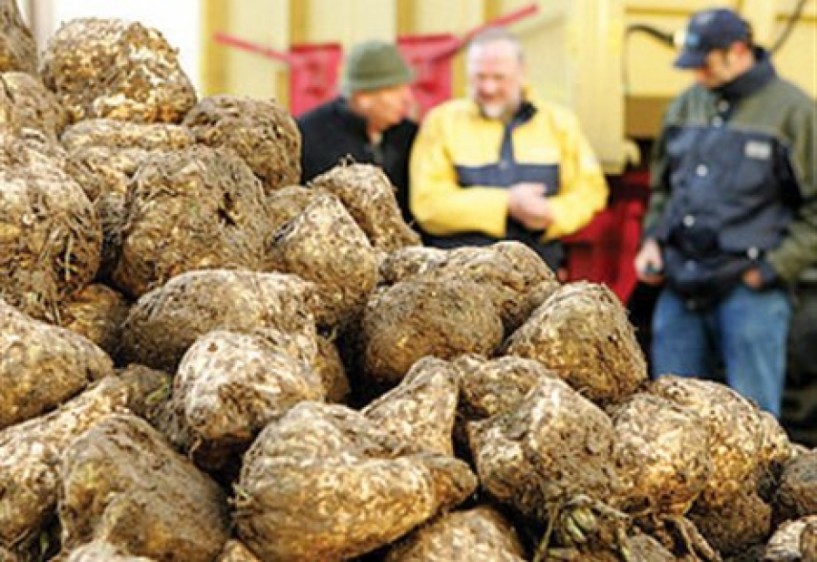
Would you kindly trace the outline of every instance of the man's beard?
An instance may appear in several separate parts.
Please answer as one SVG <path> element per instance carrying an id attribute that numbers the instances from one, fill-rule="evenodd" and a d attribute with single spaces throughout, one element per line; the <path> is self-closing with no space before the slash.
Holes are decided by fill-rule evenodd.
<path id="1" fill-rule="evenodd" d="M 510 119 L 517 111 L 521 103 L 521 94 L 505 103 L 492 103 L 478 102 L 478 105 L 482 114 L 489 119 L 496 119 L 506 121 Z"/>
<path id="2" fill-rule="evenodd" d="M 510 109 L 507 104 L 486 104 L 480 104 L 481 111 L 484 116 L 490 119 L 502 119 L 506 117 L 510 113 Z"/>

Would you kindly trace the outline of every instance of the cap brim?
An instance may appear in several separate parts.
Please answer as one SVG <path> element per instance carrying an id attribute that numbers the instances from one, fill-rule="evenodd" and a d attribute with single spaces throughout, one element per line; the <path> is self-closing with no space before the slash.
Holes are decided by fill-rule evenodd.
<path id="1" fill-rule="evenodd" d="M 699 68 L 704 66 L 707 55 L 707 53 L 703 51 L 684 49 L 674 62 L 674 66 L 678 68 L 687 69 Z"/>
<path id="2" fill-rule="evenodd" d="M 403 71 L 396 75 L 357 81 L 346 79 L 342 80 L 341 91 L 345 96 L 355 92 L 369 91 L 410 84 L 414 82 L 416 77 L 415 72 L 412 68 L 406 67 Z"/>

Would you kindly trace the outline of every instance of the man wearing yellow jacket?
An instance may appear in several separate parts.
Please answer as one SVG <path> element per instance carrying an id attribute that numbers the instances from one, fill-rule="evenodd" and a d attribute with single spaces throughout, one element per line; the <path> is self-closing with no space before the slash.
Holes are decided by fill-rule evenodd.
<path id="1" fill-rule="evenodd" d="M 518 39 L 501 29 L 490 29 L 472 39 L 466 56 L 470 98 L 450 101 L 435 108 L 426 116 L 412 150 L 410 165 L 410 206 L 430 245 L 447 248 L 469 245 L 485 245 L 501 240 L 518 240 L 530 246 L 554 269 L 559 267 L 564 254 L 558 238 L 579 230 L 606 204 L 608 189 L 600 167 L 573 114 L 568 110 L 534 99 L 524 85 L 525 71 L 523 52 Z"/>

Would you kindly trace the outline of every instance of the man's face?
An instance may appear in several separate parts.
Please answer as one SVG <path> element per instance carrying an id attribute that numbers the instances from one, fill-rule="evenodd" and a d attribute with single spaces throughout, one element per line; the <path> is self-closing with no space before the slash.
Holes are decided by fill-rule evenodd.
<path id="1" fill-rule="evenodd" d="M 726 49 L 717 49 L 709 52 L 704 62 L 703 66 L 692 70 L 694 74 L 696 82 L 708 89 L 713 89 L 723 85 L 731 81 L 741 73 L 735 59 L 736 54 L 734 48 L 728 48 Z"/>
<path id="2" fill-rule="evenodd" d="M 467 70 L 470 95 L 487 117 L 497 119 L 506 118 L 516 112 L 521 102 L 524 77 L 524 67 L 517 49 L 513 43 L 503 40 L 499 40 L 472 46 L 468 53 Z"/>
<path id="3" fill-rule="evenodd" d="M 411 113 L 414 103 L 414 98 L 409 85 L 404 84 L 386 88 L 358 93 L 354 94 L 356 108 L 366 120 L 372 129 L 378 131 L 383 131 L 399 123 Z"/>

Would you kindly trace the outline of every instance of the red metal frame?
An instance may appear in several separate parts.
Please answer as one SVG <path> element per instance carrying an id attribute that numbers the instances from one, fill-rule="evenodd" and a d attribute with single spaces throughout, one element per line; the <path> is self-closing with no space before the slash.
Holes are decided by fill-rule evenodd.
<path id="1" fill-rule="evenodd" d="M 419 109 L 418 119 L 422 118 L 428 110 L 438 104 L 451 98 L 452 86 L 452 56 L 440 57 L 436 55 L 444 49 L 449 50 L 452 45 L 459 44 L 459 39 L 451 34 L 402 36 L 397 39 L 397 44 L 401 53 L 408 63 L 415 70 L 415 80 L 411 87 Z"/>
<path id="2" fill-rule="evenodd" d="M 626 172 L 622 176 L 608 178 L 611 188 L 611 196 L 607 208 L 597 214 L 588 226 L 576 233 L 563 239 L 567 252 L 566 268 L 569 280 L 586 280 L 606 284 L 619 298 L 623 303 L 627 303 L 638 282 L 633 262 L 640 245 L 641 226 L 649 194 L 649 179 L 647 170 Z"/>
<path id="3" fill-rule="evenodd" d="M 289 76 L 290 90 L 290 111 L 296 117 L 317 106 L 337 96 L 338 71 L 342 57 L 342 46 L 337 43 L 326 43 L 324 44 L 309 44 L 293 45 L 289 53 L 300 63 L 291 67 Z"/>
<path id="4" fill-rule="evenodd" d="M 216 42 L 262 56 L 289 65 L 290 113 L 297 116 L 336 96 L 337 92 L 337 77 L 342 55 L 342 46 L 338 43 L 308 44 L 293 45 L 289 51 L 282 51 L 221 32 L 216 32 L 213 37 Z"/>

